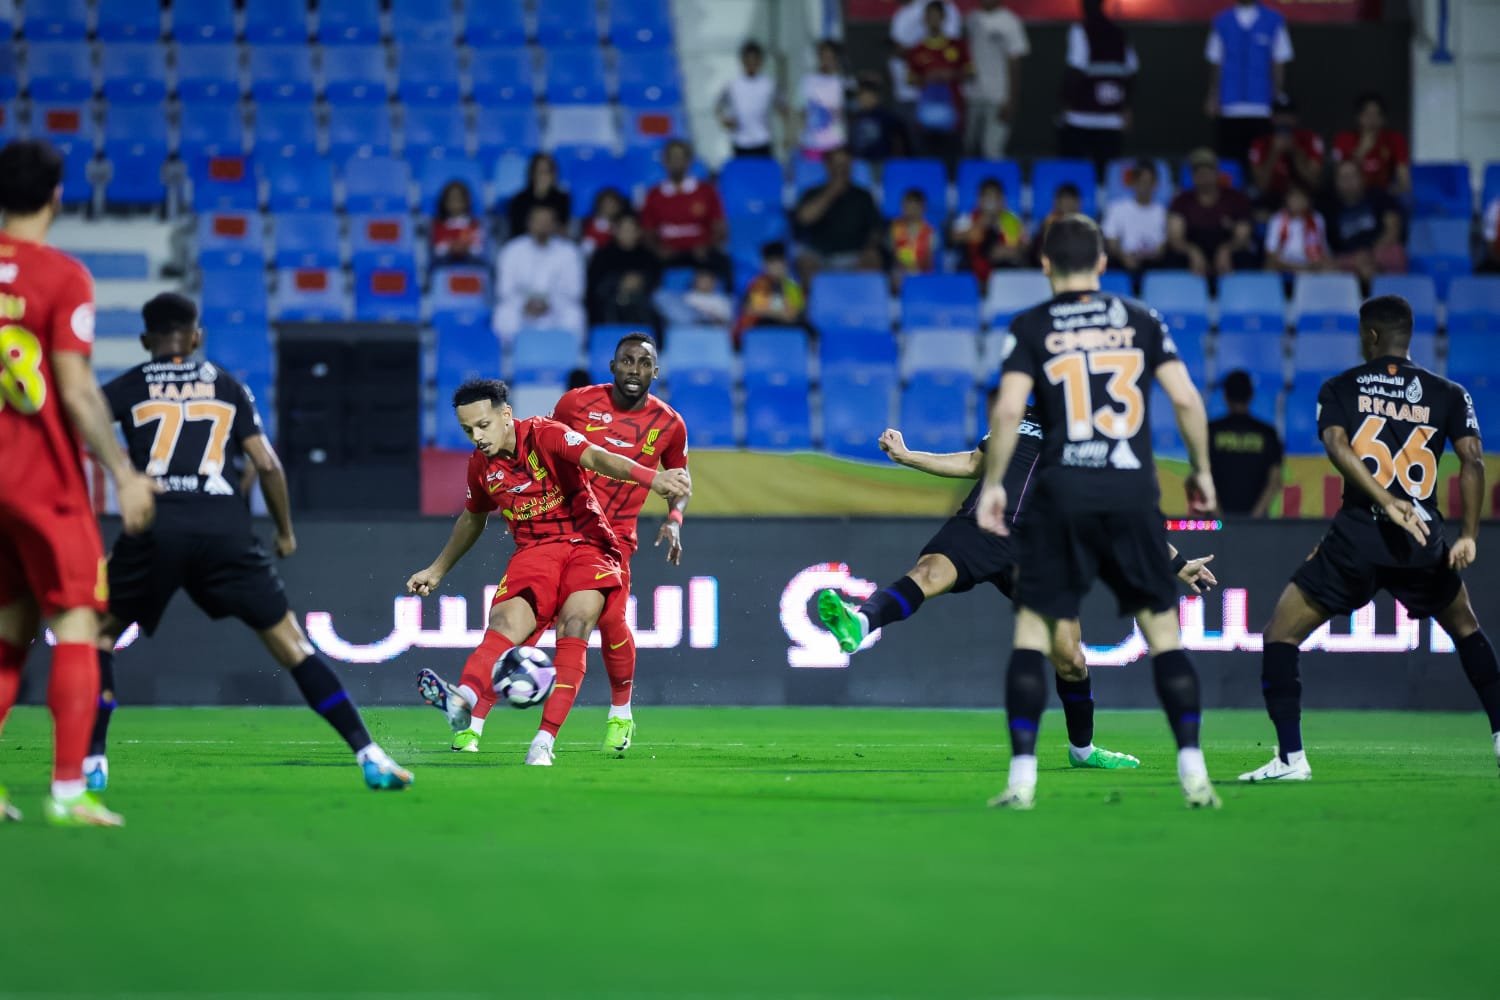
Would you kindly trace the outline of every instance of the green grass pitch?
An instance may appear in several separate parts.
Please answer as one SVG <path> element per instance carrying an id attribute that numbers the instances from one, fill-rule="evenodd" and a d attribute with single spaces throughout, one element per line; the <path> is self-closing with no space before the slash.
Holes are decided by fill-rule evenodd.
<path id="1" fill-rule="evenodd" d="M 1480 715 L 1310 713 L 1306 726 L 1316 779 L 1307 785 L 1241 788 L 1230 779 L 1268 758 L 1268 726 L 1260 712 L 1211 712 L 1206 719 L 1207 758 L 1225 801 L 1222 812 L 1187 812 L 1181 804 L 1166 727 L 1157 713 L 1100 712 L 1098 742 L 1143 757 L 1140 772 L 1068 771 L 1060 715 L 1048 715 L 1036 812 L 1012 815 L 983 807 L 1004 783 L 999 713 L 865 710 L 641 709 L 639 741 L 626 760 L 598 752 L 602 710 L 576 711 L 552 770 L 519 766 L 535 714 L 496 714 L 480 755 L 451 755 L 440 716 L 426 709 L 371 711 L 376 737 L 418 776 L 407 794 L 367 793 L 341 745 L 304 709 L 123 710 L 116 720 L 110 805 L 128 816 L 126 830 L 54 831 L 40 822 L 50 728 L 43 709 L 16 710 L 0 744 L 0 772 L 29 819 L 0 830 L 0 994 L 397 995 L 638 998 L 651 997 L 1493 997 L 1500 779 Z"/>

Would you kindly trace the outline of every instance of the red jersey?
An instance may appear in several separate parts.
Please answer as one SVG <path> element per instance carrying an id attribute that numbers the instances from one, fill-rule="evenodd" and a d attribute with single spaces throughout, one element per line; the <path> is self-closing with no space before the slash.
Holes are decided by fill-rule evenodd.
<path id="1" fill-rule="evenodd" d="M 1410 164 L 1410 151 L 1405 137 L 1395 130 L 1385 129 L 1380 132 L 1374 144 L 1365 153 L 1359 162 L 1367 187 L 1384 192 L 1389 188 L 1394 178 L 1397 166 Z M 1356 131 L 1346 131 L 1334 136 L 1333 153 L 1336 162 L 1352 159 L 1360 141 L 1360 134 Z"/>
<path id="2" fill-rule="evenodd" d="M 89 501 L 78 436 L 64 409 L 52 369 L 52 356 L 59 351 L 90 356 L 94 337 L 93 285 L 89 273 L 78 261 L 51 247 L 14 238 L 0 232 L 0 412 L 0 501 L 13 501 L 24 497 L 62 505 L 71 499 L 87 509 Z"/>
<path id="3" fill-rule="evenodd" d="M 606 383 L 578 388 L 565 393 L 554 408 L 553 418 L 585 435 L 591 443 L 650 468 L 678 469 L 687 467 L 688 444 L 685 423 L 676 411 L 656 396 L 648 394 L 638 409 L 620 411 L 614 404 L 611 384 Z M 637 520 L 650 491 L 637 484 L 593 475 L 593 488 L 598 495 L 613 532 L 632 551 L 638 547 Z"/>
<path id="4" fill-rule="evenodd" d="M 551 542 L 587 542 L 613 552 L 618 541 L 606 522 L 586 471 L 577 463 L 590 444 L 587 437 L 547 418 L 534 417 L 515 421 L 516 449 L 513 457 L 498 455 L 491 459 L 477 449 L 471 455 L 467 475 L 466 511 L 483 514 L 500 509 L 519 548 Z"/>
<path id="5" fill-rule="evenodd" d="M 968 47 L 962 38 L 927 38 L 907 50 L 905 55 L 910 83 L 923 90 L 917 109 L 918 122 L 925 127 L 940 131 L 962 131 L 964 104 L 963 83 L 974 74 Z M 938 97 L 941 93 L 951 113 L 942 111 Z M 940 75 L 949 75 L 950 79 L 936 79 Z"/>
<path id="6" fill-rule="evenodd" d="M 912 223 L 902 218 L 891 223 L 890 236 L 891 249 L 897 265 L 905 271 L 915 273 L 925 273 L 933 270 L 936 235 L 932 225 L 924 220 Z"/>
<path id="7" fill-rule="evenodd" d="M 719 194 L 711 184 L 688 177 L 679 185 L 669 180 L 659 183 L 647 193 L 639 220 L 646 231 L 655 233 L 666 249 L 674 253 L 712 246 L 714 242 L 714 223 L 725 218 Z"/>
<path id="8" fill-rule="evenodd" d="M 1296 150 L 1301 152 L 1320 172 L 1325 159 L 1325 147 L 1322 138 L 1313 130 L 1305 128 L 1292 129 L 1291 137 Z M 1292 156 L 1286 156 L 1277 160 L 1272 170 L 1270 190 L 1278 194 L 1284 194 L 1292 181 Z M 1261 135 L 1253 141 L 1249 151 L 1249 161 L 1252 166 L 1260 166 L 1271 155 L 1272 135 Z"/>

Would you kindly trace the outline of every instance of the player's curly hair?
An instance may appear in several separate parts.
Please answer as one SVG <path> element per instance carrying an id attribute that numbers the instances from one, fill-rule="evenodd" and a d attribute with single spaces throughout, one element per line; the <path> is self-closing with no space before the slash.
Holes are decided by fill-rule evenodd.
<path id="1" fill-rule="evenodd" d="M 460 385 L 452 397 L 452 404 L 455 409 L 475 402 L 488 401 L 494 406 L 508 405 L 509 399 L 509 388 L 504 381 L 497 379 L 474 378 L 467 381 Z"/>

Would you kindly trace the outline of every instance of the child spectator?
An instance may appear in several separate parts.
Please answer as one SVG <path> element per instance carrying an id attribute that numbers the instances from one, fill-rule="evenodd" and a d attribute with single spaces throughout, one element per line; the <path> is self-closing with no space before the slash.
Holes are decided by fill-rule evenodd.
<path id="1" fill-rule="evenodd" d="M 691 313 L 691 323 L 711 325 L 728 325 L 733 317 L 733 305 L 728 295 L 723 291 L 713 270 L 700 266 L 695 270 L 692 284 L 683 297 L 683 302 Z"/>
<path id="2" fill-rule="evenodd" d="M 1159 265 L 1166 246 L 1167 232 L 1167 208 L 1156 200 L 1157 170 L 1153 160 L 1141 159 L 1131 169 L 1128 179 L 1132 187 L 1132 197 L 1114 200 L 1106 209 L 1102 229 L 1112 263 L 1136 277 L 1147 268 Z"/>
<path id="3" fill-rule="evenodd" d="M 774 80 L 762 73 L 765 52 L 758 42 L 752 40 L 744 43 L 740 52 L 742 72 L 727 84 L 719 99 L 717 109 L 720 122 L 730 132 L 733 155 L 739 157 L 769 157 L 773 156 L 771 122 L 771 112 L 781 110 L 781 102 Z"/>
<path id="4" fill-rule="evenodd" d="M 850 152 L 858 159 L 877 164 L 890 158 L 909 156 L 911 149 L 911 141 L 902 118 L 882 102 L 880 81 L 869 75 L 859 78 L 853 115 L 850 124 Z"/>
<path id="5" fill-rule="evenodd" d="M 953 243 L 965 247 L 964 260 L 975 276 L 982 295 L 988 286 L 990 275 L 996 268 L 1013 268 L 1023 266 L 1027 258 L 1027 244 L 1025 228 L 1021 218 L 1007 206 L 1005 188 L 998 180 L 991 178 L 980 183 L 977 208 L 956 220 L 953 232 Z"/>
<path id="6" fill-rule="evenodd" d="M 930 272 L 934 269 L 938 240 L 937 233 L 925 216 L 927 204 L 925 196 L 920 190 L 913 188 L 904 193 L 901 204 L 901 215 L 891 223 L 889 231 L 889 247 L 893 263 L 893 286 L 898 287 L 905 275 Z"/>
<path id="7" fill-rule="evenodd" d="M 1320 271 L 1327 268 L 1329 260 L 1326 226 L 1320 214 L 1313 210 L 1311 198 L 1307 190 L 1301 183 L 1293 182 L 1287 190 L 1283 208 L 1272 216 L 1266 226 L 1266 269 L 1285 273 L 1304 271 Z"/>
<path id="8" fill-rule="evenodd" d="M 625 196 L 618 189 L 611 187 L 599 191 L 595 198 L 589 217 L 584 223 L 580 238 L 580 244 L 586 254 L 591 254 L 600 248 L 609 244 L 613 238 L 613 227 L 627 207 Z"/>
<path id="9" fill-rule="evenodd" d="M 761 249 L 762 270 L 748 285 L 740 315 L 734 329 L 735 346 L 737 350 L 746 330 L 757 325 L 791 326 L 802 325 L 804 318 L 806 301 L 802 288 L 789 274 L 786 243 L 775 241 L 763 245 Z"/>
<path id="10" fill-rule="evenodd" d="M 803 77 L 801 85 L 801 150 L 804 158 L 820 161 L 831 150 L 843 147 L 846 143 L 845 106 L 845 82 L 841 69 L 839 48 L 836 42 L 826 39 L 818 43 L 816 51 L 817 70 Z"/>
<path id="11" fill-rule="evenodd" d="M 438 210 L 433 222 L 431 232 L 432 266 L 437 266 L 475 262 L 482 257 L 485 247 L 484 228 L 473 212 L 472 194 L 466 182 L 455 180 L 444 185 L 438 200 Z"/>

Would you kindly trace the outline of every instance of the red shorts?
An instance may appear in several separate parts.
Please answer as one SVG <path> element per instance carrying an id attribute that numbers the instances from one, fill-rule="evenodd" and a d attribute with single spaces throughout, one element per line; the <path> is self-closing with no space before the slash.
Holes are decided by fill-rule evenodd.
<path id="1" fill-rule="evenodd" d="M 572 543 L 564 541 L 530 546 L 517 550 L 511 558 L 490 607 L 518 597 L 525 599 L 531 606 L 539 623 L 554 621 L 566 598 L 575 592 L 595 590 L 607 593 L 620 589 L 623 582 L 620 565 L 614 554 L 588 543 Z"/>
<path id="2" fill-rule="evenodd" d="M 108 593 L 106 567 L 97 521 L 86 504 L 63 502 L 26 508 L 0 505 L 0 608 L 28 598 L 34 599 L 45 619 L 70 609 L 88 608 L 101 613 L 107 609 Z"/>
<path id="3" fill-rule="evenodd" d="M 631 584 L 631 560 L 634 550 L 630 545 L 622 543 L 621 547 L 623 555 L 620 564 L 620 583 L 606 594 L 606 603 L 600 617 L 599 628 L 603 628 L 605 623 L 617 618 L 622 622 L 625 620 Z M 555 616 L 547 617 L 538 614 L 535 632 L 527 641 L 526 645 L 536 645 L 544 633 L 555 626 Z M 496 602 L 501 598 L 497 591 Z"/>

